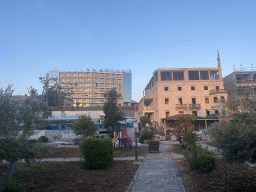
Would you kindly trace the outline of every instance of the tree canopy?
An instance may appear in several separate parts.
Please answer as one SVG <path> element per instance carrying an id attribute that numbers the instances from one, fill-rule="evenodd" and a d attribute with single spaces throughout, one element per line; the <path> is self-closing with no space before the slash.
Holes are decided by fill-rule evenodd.
<path id="1" fill-rule="evenodd" d="M 104 94 L 105 100 L 105 102 L 103 106 L 103 111 L 105 115 L 104 118 L 104 123 L 103 121 L 104 126 L 109 132 L 109 136 L 112 137 L 114 136 L 115 126 L 116 128 L 116 122 L 119 120 L 124 120 L 124 114 L 118 107 L 118 100 L 121 99 L 121 94 L 118 94 L 114 88 Z"/>
<path id="2" fill-rule="evenodd" d="M 93 136 L 98 130 L 98 129 L 96 125 L 92 120 L 90 117 L 83 115 L 81 115 L 78 120 L 76 120 L 73 126 L 73 130 L 76 135 L 82 135 L 84 139 L 85 138 L 89 136 Z"/>
<path id="3" fill-rule="evenodd" d="M 57 86 L 49 88 L 48 83 L 50 81 L 40 80 L 44 85 L 43 93 L 40 96 L 37 92 L 37 90 L 31 87 L 28 90 L 28 94 L 23 101 L 16 101 L 13 96 L 14 89 L 9 84 L 7 88 L 1 88 L 0 91 L 0 161 L 5 160 L 11 163 L 10 164 L 3 179 L 3 188 L 7 189 L 11 179 L 13 171 L 17 162 L 23 159 L 28 163 L 35 160 L 41 152 L 49 149 L 50 147 L 40 142 L 36 142 L 30 138 L 34 133 L 32 127 L 38 128 L 44 124 L 43 119 L 51 115 L 51 107 L 55 107 L 56 109 L 60 109 L 63 104 L 65 99 L 68 99 L 66 94 L 61 90 L 61 87 Z"/>
<path id="4" fill-rule="evenodd" d="M 243 163 L 247 161 L 254 163 L 256 162 L 256 112 L 256 101 L 254 97 L 250 97 L 249 90 L 245 89 L 241 90 L 242 89 L 231 84 L 228 85 L 228 90 L 230 94 L 226 103 L 225 102 L 225 106 L 228 112 L 224 115 L 221 116 L 220 121 L 215 123 L 210 127 L 208 132 L 215 140 L 219 147 L 222 151 L 222 155 L 225 157 L 228 162 L 236 162 Z"/>
<path id="5" fill-rule="evenodd" d="M 143 127 L 146 127 L 144 126 L 148 123 L 150 126 L 151 122 L 149 118 L 145 116 L 141 116 L 140 119 L 140 121 Z"/>
<path id="6" fill-rule="evenodd" d="M 181 130 L 185 130 L 185 131 L 189 129 L 193 129 L 194 124 L 192 124 L 196 121 L 195 120 L 192 115 L 179 115 L 176 119 L 179 126 L 180 131 Z"/>

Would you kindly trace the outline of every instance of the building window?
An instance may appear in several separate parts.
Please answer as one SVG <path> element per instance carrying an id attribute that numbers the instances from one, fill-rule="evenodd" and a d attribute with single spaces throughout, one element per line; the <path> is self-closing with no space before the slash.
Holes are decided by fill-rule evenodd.
<path id="1" fill-rule="evenodd" d="M 179 115 L 185 114 L 184 113 L 184 111 L 179 111 Z"/>
<path id="2" fill-rule="evenodd" d="M 182 104 L 182 98 L 178 98 L 178 104 Z"/>
<path id="3" fill-rule="evenodd" d="M 168 87 L 164 87 L 164 91 L 168 91 Z"/>
<path id="4" fill-rule="evenodd" d="M 195 87 L 193 86 L 191 86 L 191 90 L 195 90 Z"/>
<path id="5" fill-rule="evenodd" d="M 219 89 L 219 86 L 216 86 L 216 90 Z"/>
<path id="6" fill-rule="evenodd" d="M 192 115 L 198 116 L 197 115 L 197 111 L 192 111 Z"/>
<path id="7" fill-rule="evenodd" d="M 175 81 L 184 80 L 184 72 L 182 71 L 175 71 L 177 72 L 173 72 L 173 80 Z"/>
<path id="8" fill-rule="evenodd" d="M 170 71 L 164 71 L 162 72 L 161 73 L 161 81 L 171 81 L 172 80 L 172 76 Z"/>
<path id="9" fill-rule="evenodd" d="M 209 104 L 209 98 L 205 98 L 205 104 Z"/>
<path id="10" fill-rule="evenodd" d="M 166 117 L 169 117 L 170 115 L 170 113 L 168 112 L 166 112 Z"/>
<path id="11" fill-rule="evenodd" d="M 196 104 L 196 98 L 192 98 L 192 104 Z"/>
<path id="12" fill-rule="evenodd" d="M 189 80 L 199 80 L 199 71 L 188 71 Z"/>
<path id="13" fill-rule="evenodd" d="M 204 86 L 204 90 L 208 90 L 208 86 Z"/>
<path id="14" fill-rule="evenodd" d="M 181 91 L 182 89 L 182 87 L 178 87 L 178 90 Z"/>
<path id="15" fill-rule="evenodd" d="M 206 116 L 209 116 L 210 115 L 210 111 L 206 111 Z"/>
<path id="16" fill-rule="evenodd" d="M 165 98 L 165 104 L 169 104 L 169 98 Z"/>
<path id="17" fill-rule="evenodd" d="M 223 104 L 225 100 L 224 96 L 221 96 L 221 101 Z"/>
<path id="18" fill-rule="evenodd" d="M 200 71 L 200 76 L 201 80 L 209 80 L 209 78 L 208 71 Z"/>
<path id="19" fill-rule="evenodd" d="M 219 111 L 218 113 L 218 110 L 215 110 L 215 114 L 218 115 Z"/>
<path id="20" fill-rule="evenodd" d="M 217 103 L 218 102 L 218 98 L 216 97 L 214 97 L 214 103 Z"/>

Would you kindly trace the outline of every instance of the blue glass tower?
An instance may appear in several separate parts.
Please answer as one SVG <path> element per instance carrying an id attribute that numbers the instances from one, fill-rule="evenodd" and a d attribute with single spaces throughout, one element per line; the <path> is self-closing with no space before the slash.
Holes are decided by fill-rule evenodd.
<path id="1" fill-rule="evenodd" d="M 131 103 L 132 95 L 132 77 L 131 70 L 126 70 L 128 71 L 124 71 L 123 74 L 123 101 L 125 107 L 127 103 Z"/>

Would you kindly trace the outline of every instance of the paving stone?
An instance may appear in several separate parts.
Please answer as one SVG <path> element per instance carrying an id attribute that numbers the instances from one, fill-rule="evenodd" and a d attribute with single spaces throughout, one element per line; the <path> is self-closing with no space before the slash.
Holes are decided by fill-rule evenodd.
<path id="1" fill-rule="evenodd" d="M 158 192 L 186 192 L 176 164 L 171 155 L 168 151 L 171 142 L 160 142 L 159 149 L 160 153 L 151 153 L 147 155 L 141 164 L 136 173 L 133 180 L 130 185 L 128 191 L 137 192 L 157 191 Z"/>

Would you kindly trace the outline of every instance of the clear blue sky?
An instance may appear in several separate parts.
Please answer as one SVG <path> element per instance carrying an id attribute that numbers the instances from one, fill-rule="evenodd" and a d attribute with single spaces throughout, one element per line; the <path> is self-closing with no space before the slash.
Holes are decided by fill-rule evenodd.
<path id="1" fill-rule="evenodd" d="M 256 66 L 256 0 L 250 0 L 126 0 L 12 0 L 0 0 L 0 41 L 1 45 L 0 70 L 0 87 L 5 87 L 11 83 L 15 89 L 15 95 L 27 94 L 27 89 L 31 86 L 41 92 L 42 86 L 39 82 L 38 78 L 45 75 L 50 70 L 62 70 L 111 69 L 132 69 L 132 99 L 137 101 L 141 99 L 145 87 L 152 75 L 152 72 L 158 68 L 217 67 L 217 49 L 219 49 L 224 77 L 233 71 L 233 64 L 239 69 L 241 64 L 245 67 L 251 67 L 251 63 Z"/>

